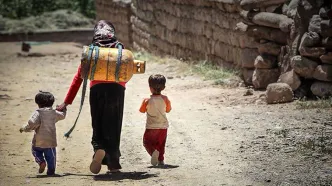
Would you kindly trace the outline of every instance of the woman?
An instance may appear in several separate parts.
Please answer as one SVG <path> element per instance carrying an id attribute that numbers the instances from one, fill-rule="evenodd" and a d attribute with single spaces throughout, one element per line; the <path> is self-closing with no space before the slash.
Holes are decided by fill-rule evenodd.
<path id="1" fill-rule="evenodd" d="M 90 171 L 95 174 L 99 173 L 101 169 L 101 165 L 107 165 L 110 172 L 118 172 L 121 167 L 119 160 L 121 155 L 119 145 L 120 147 L 120 140 L 122 125 L 125 91 L 126 82 L 102 81 L 92 80 L 90 83 L 90 108 L 92 123 L 93 134 L 91 143 L 94 149 L 95 154 L 94 155 L 90 167 Z M 95 26 L 92 44 L 101 47 L 116 48 L 119 44 L 123 45 L 116 39 L 114 26 L 109 22 L 101 19 Z M 81 74 L 81 66 L 79 66 L 78 70 L 73 79 L 65 99 L 63 103 L 57 107 L 58 110 L 62 110 L 72 103 L 83 81 Z"/>

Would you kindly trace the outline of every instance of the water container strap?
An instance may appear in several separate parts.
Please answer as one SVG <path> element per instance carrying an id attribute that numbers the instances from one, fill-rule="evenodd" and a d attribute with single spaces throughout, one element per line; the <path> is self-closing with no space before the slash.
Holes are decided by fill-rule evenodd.
<path id="1" fill-rule="evenodd" d="M 92 54 L 93 49 L 94 51 L 94 46 L 92 45 L 89 46 L 88 58 L 87 60 L 88 64 L 88 68 L 87 73 L 84 74 L 83 82 L 82 93 L 80 106 L 78 116 L 77 116 L 75 121 L 74 124 L 69 131 L 64 134 L 65 137 L 68 138 L 74 129 L 76 125 L 81 112 L 84 101 L 86 90 L 88 77 L 90 69 Z"/>
<path id="2" fill-rule="evenodd" d="M 116 45 L 118 48 L 118 55 L 116 64 L 115 77 L 116 82 L 119 82 L 119 75 L 121 63 L 122 53 L 122 49 L 123 47 L 121 43 L 119 43 Z"/>
<path id="3" fill-rule="evenodd" d="M 99 56 L 99 47 L 97 46 L 96 45 L 94 49 L 95 51 L 94 62 L 92 68 L 90 78 L 90 80 L 94 80 L 94 77 L 95 73 L 98 60 Z"/>

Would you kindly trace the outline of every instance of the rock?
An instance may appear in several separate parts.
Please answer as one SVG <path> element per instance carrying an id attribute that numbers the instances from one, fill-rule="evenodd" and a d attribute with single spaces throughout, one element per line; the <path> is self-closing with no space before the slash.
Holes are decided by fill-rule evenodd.
<path id="1" fill-rule="evenodd" d="M 240 7 L 245 10 L 260 9 L 258 8 L 267 7 L 273 5 L 280 5 L 286 2 L 288 0 L 242 0 L 240 4 Z"/>
<path id="2" fill-rule="evenodd" d="M 258 49 L 252 49 L 246 48 L 244 49 L 240 51 L 239 50 L 239 54 L 237 54 L 239 58 L 238 58 L 241 63 L 242 68 L 254 68 L 255 59 L 259 54 L 257 50 Z"/>
<path id="3" fill-rule="evenodd" d="M 242 76 L 243 80 L 246 85 L 252 85 L 252 79 L 254 71 L 253 69 L 242 68 Z"/>
<path id="4" fill-rule="evenodd" d="M 282 74 L 289 71 L 293 69 L 291 65 L 290 55 L 291 55 L 290 47 L 287 44 L 286 46 L 282 46 L 281 49 L 281 53 L 280 53 L 278 61 L 279 61 L 280 65 L 280 70 L 281 74 Z"/>
<path id="5" fill-rule="evenodd" d="M 268 12 L 272 13 L 278 8 L 279 8 L 280 5 L 275 5 L 267 7 L 266 6 L 265 11 Z"/>
<path id="6" fill-rule="evenodd" d="M 328 64 L 332 64 L 332 52 L 328 52 L 327 54 L 320 56 L 321 61 L 324 63 Z"/>
<path id="7" fill-rule="evenodd" d="M 322 20 L 320 24 L 321 30 L 321 35 L 324 37 L 332 37 L 332 21 L 330 20 Z"/>
<path id="8" fill-rule="evenodd" d="M 247 89 L 244 94 L 243 96 L 246 96 L 253 95 L 253 90 L 251 89 Z"/>
<path id="9" fill-rule="evenodd" d="M 310 20 L 308 30 L 311 32 L 315 32 L 320 34 L 321 32 L 321 19 L 319 15 L 313 15 L 311 19 Z"/>
<path id="10" fill-rule="evenodd" d="M 318 81 L 314 82 L 311 86 L 311 90 L 314 95 L 321 97 L 329 96 L 332 95 L 332 83 L 327 82 L 323 82 Z"/>
<path id="11" fill-rule="evenodd" d="M 284 15 L 280 14 L 265 12 L 255 12 L 241 11 L 240 13 L 241 17 L 248 21 L 250 21 L 258 25 L 275 28 L 279 28 L 281 31 L 286 32 L 290 32 L 290 28 L 293 22 L 293 19 L 291 19 Z"/>
<path id="12" fill-rule="evenodd" d="M 298 4 L 300 0 L 291 0 L 288 5 L 288 9 L 287 10 L 286 15 L 291 18 L 294 18 L 297 12 L 297 10 Z"/>
<path id="13" fill-rule="evenodd" d="M 265 69 L 276 68 L 277 66 L 277 60 L 276 56 L 271 55 L 267 54 L 261 54 L 263 55 L 258 55 L 255 60 L 254 66 L 256 67 L 254 68 Z"/>
<path id="14" fill-rule="evenodd" d="M 277 81 L 280 74 L 279 69 L 275 68 L 277 69 L 256 69 L 254 70 L 252 82 L 253 82 L 254 88 L 259 89 L 265 89 L 270 83 L 274 83 Z"/>
<path id="15" fill-rule="evenodd" d="M 247 32 L 249 36 L 259 39 L 265 39 L 271 41 L 273 41 L 280 44 L 287 44 L 287 33 L 283 32 L 279 29 L 272 28 L 260 26 L 256 26 L 256 25 L 254 26 L 248 26 L 248 30 Z"/>
<path id="16" fill-rule="evenodd" d="M 281 50 L 281 46 L 273 42 L 266 42 L 264 43 L 258 44 L 258 46 L 257 46 L 259 54 L 269 54 L 277 56 L 279 55 Z"/>
<path id="17" fill-rule="evenodd" d="M 328 38 L 324 38 L 322 41 L 322 45 L 327 49 L 328 49 L 332 50 L 332 37 L 326 37 Z"/>
<path id="18" fill-rule="evenodd" d="M 325 6 L 324 6 L 320 8 L 319 12 L 319 16 L 323 19 L 329 19 L 328 15 L 328 11 L 331 11 L 330 8 L 329 8 Z"/>
<path id="19" fill-rule="evenodd" d="M 293 92 L 291 88 L 288 84 L 284 83 L 272 83 L 267 86 L 266 95 L 266 102 L 269 104 L 280 103 L 284 103 L 293 101 Z"/>
<path id="20" fill-rule="evenodd" d="M 242 32 L 246 32 L 248 28 L 248 25 L 242 22 L 240 22 L 236 24 L 236 26 L 235 30 L 238 30 Z"/>
<path id="21" fill-rule="evenodd" d="M 316 80 L 327 81 L 331 82 L 332 80 L 332 65 L 325 64 L 323 65 L 318 65 L 315 70 L 313 74 L 313 78 L 318 79 Z"/>
<path id="22" fill-rule="evenodd" d="M 325 54 L 326 51 L 324 47 L 301 47 L 300 46 L 299 51 L 302 56 L 312 57 L 314 58 L 318 58 L 322 55 Z"/>
<path id="23" fill-rule="evenodd" d="M 290 71 L 280 75 L 279 80 L 278 78 L 277 82 L 284 83 L 288 84 L 291 88 L 293 91 L 299 88 L 301 84 L 301 81 L 299 77 L 294 71 L 295 70 L 292 70 Z"/>
<path id="24" fill-rule="evenodd" d="M 321 39 L 318 33 L 314 32 L 307 32 L 305 33 L 304 33 L 301 39 L 300 46 L 299 45 L 300 49 L 302 47 L 311 47 L 319 45 L 321 41 Z"/>
<path id="25" fill-rule="evenodd" d="M 302 77 L 308 78 L 312 78 L 313 74 L 315 70 L 318 65 L 319 64 L 315 61 L 309 59 L 305 57 L 300 56 L 298 55 L 299 56 L 294 56 L 291 60 L 291 64 L 295 72 Z"/>

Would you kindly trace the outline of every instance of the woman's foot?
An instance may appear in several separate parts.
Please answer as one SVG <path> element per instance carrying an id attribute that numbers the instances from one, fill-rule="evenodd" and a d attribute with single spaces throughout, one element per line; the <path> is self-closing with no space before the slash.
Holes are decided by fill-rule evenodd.
<path id="1" fill-rule="evenodd" d="M 39 171 L 37 172 L 42 173 L 43 173 L 45 169 L 46 165 L 46 164 L 47 163 L 43 162 L 39 164 Z"/>
<path id="2" fill-rule="evenodd" d="M 105 151 L 102 149 L 98 149 L 95 153 L 95 154 L 92 161 L 90 165 L 90 171 L 95 174 L 98 174 L 99 173 L 101 169 L 101 165 L 102 161 L 105 156 Z"/>
<path id="3" fill-rule="evenodd" d="M 158 164 L 159 151 L 155 150 L 152 154 L 151 157 L 151 163 L 154 167 L 155 166 Z"/>

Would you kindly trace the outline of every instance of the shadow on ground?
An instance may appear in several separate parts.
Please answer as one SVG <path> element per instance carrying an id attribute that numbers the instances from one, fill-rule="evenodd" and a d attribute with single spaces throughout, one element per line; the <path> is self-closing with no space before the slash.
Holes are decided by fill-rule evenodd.
<path id="1" fill-rule="evenodd" d="M 170 169 L 177 168 L 180 166 L 176 165 L 165 164 L 165 165 L 151 166 L 147 167 L 150 168 L 165 169 Z"/>
<path id="2" fill-rule="evenodd" d="M 146 179 L 152 177 L 156 177 L 159 175 L 155 174 L 149 174 L 146 172 L 118 172 L 116 173 L 111 173 L 95 175 L 94 178 L 94 180 L 99 181 L 115 181 L 127 179 L 135 180 L 139 180 Z"/>

